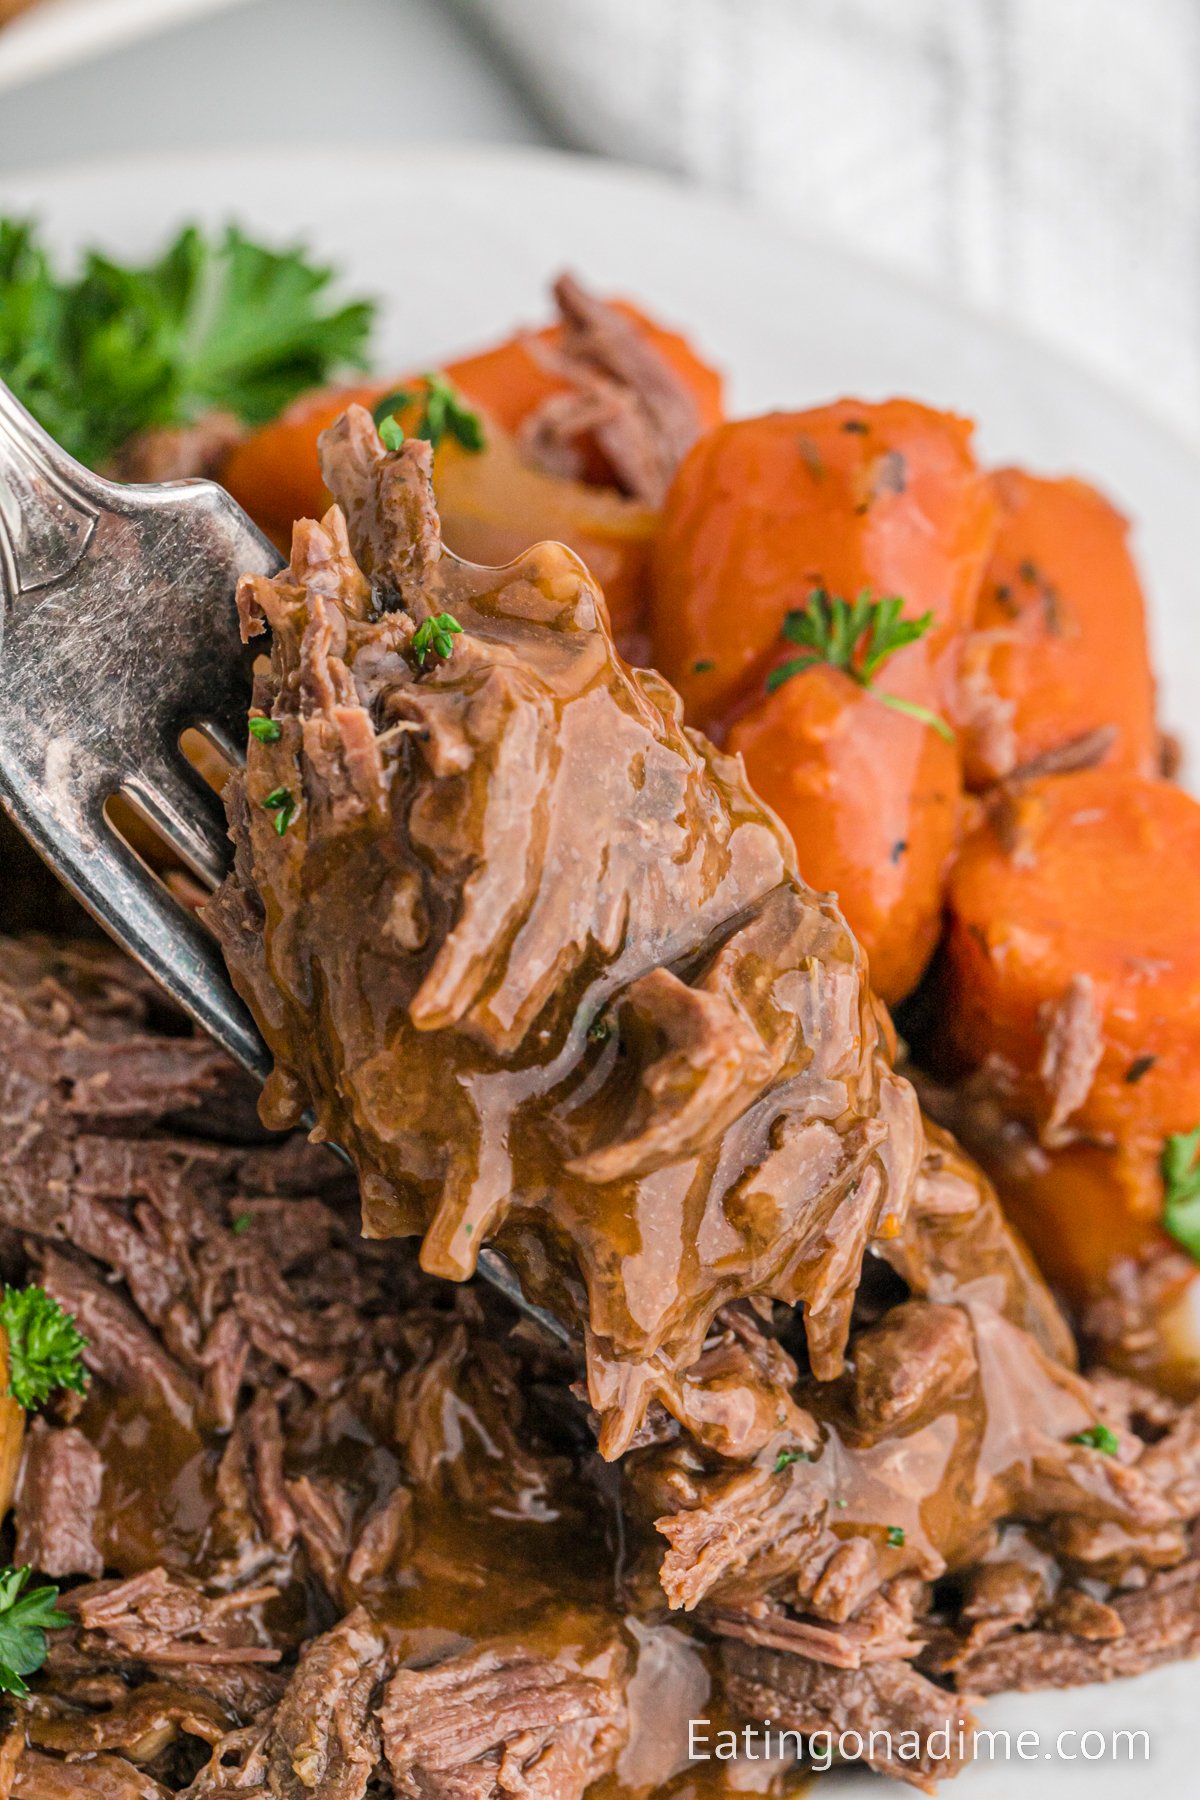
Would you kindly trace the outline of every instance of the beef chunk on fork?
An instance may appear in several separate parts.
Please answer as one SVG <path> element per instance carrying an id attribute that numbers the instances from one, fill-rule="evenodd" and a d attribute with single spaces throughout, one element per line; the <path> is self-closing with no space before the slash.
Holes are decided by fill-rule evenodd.
<path id="1" fill-rule="evenodd" d="M 560 547 L 542 544 L 502 571 L 461 563 L 442 548 L 427 445 L 413 440 L 386 454 L 366 410 L 354 406 L 321 437 L 322 468 L 339 505 L 296 528 L 290 568 L 274 580 L 247 576 L 238 591 L 246 635 L 271 629 L 270 657 L 259 659 L 255 701 L 281 728 L 268 744 L 251 739 L 246 772 L 226 787 L 235 867 L 206 913 L 276 1058 L 264 1096 L 265 1120 L 292 1124 L 311 1102 L 323 1131 L 344 1145 L 361 1173 L 365 1227 L 373 1237 L 421 1234 L 423 1267 L 461 1281 L 493 1237 L 518 1266 L 531 1296 L 586 1326 L 589 1392 L 606 1458 L 624 1453 L 654 1400 L 703 1437 L 705 1407 L 679 1391 L 720 1307 L 757 1294 L 801 1302 L 810 1358 L 823 1379 L 839 1374 L 864 1253 L 900 1227 L 924 1144 L 911 1088 L 894 1073 L 861 956 L 834 905 L 801 882 L 790 843 L 746 787 L 741 765 L 682 727 L 677 697 L 657 678 L 619 661 L 595 584 Z M 433 622 L 448 612 L 460 627 L 444 656 L 426 643 Z M 285 831 L 272 822 L 278 792 L 293 799 Z"/>

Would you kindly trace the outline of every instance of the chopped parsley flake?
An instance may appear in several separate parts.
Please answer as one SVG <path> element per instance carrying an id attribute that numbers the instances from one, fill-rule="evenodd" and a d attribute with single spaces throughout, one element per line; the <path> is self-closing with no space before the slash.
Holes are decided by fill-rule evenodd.
<path id="1" fill-rule="evenodd" d="M 1190 1133 L 1170 1135 L 1165 1142 L 1161 1162 L 1164 1185 L 1164 1203 L 1162 1221 L 1164 1228 L 1195 1260 L 1200 1261 L 1200 1134 L 1198 1127 Z"/>
<path id="2" fill-rule="evenodd" d="M 405 441 L 405 433 L 398 419 L 393 415 L 389 415 L 378 424 L 378 433 L 381 441 L 386 449 L 391 452 L 397 452 L 403 445 Z"/>
<path id="3" fill-rule="evenodd" d="M 806 1451 L 799 1449 L 785 1449 L 780 1451 L 776 1459 L 773 1472 L 777 1474 L 782 1473 L 794 1463 L 812 1461 L 811 1456 Z"/>
<path id="4" fill-rule="evenodd" d="M 282 837 L 287 830 L 295 814 L 296 802 L 289 790 L 282 786 L 273 790 L 261 802 L 263 809 L 274 814 L 274 825 L 277 835 Z"/>
<path id="5" fill-rule="evenodd" d="M 273 743 L 279 741 L 282 734 L 282 728 L 278 721 L 263 715 L 258 715 L 250 718 L 249 723 L 249 733 L 258 741 L 264 743 Z"/>
<path id="6" fill-rule="evenodd" d="M 427 657 L 431 652 L 446 661 L 452 654 L 454 636 L 462 634 L 463 627 L 452 614 L 444 612 L 436 616 L 425 620 L 418 627 L 411 641 L 411 649 L 419 664 L 423 666 Z"/>
<path id="7" fill-rule="evenodd" d="M 1115 1433 L 1105 1424 L 1098 1422 L 1090 1427 L 1072 1436 L 1068 1442 L 1092 1448 L 1109 1456 L 1116 1456 L 1119 1451 L 1119 1441 Z"/>
<path id="8" fill-rule="evenodd" d="M 421 409 L 411 428 L 411 435 L 429 441 L 435 451 L 448 436 L 469 452 L 477 453 L 485 447 L 485 432 L 479 414 L 470 407 L 446 376 L 436 371 L 428 371 L 416 388 L 397 390 L 383 397 L 373 409 L 373 416 L 382 440 L 390 450 L 397 450 L 404 439 L 404 432 L 394 415 L 422 402 Z"/>

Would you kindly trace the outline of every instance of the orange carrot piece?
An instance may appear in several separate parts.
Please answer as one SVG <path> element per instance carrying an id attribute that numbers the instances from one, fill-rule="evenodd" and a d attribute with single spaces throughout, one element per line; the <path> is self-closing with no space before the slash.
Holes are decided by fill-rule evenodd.
<path id="1" fill-rule="evenodd" d="M 1158 1156 L 1166 1135 L 1193 1130 L 1200 1118 L 1200 802 L 1166 782 L 1100 769 L 1033 781 L 971 833 L 950 875 L 946 1033 L 961 1063 L 971 1068 L 996 1055 L 1013 1073 L 1012 1110 L 1052 1139 L 1080 1131 Z"/>
<path id="2" fill-rule="evenodd" d="M 991 478 L 999 509 L 997 537 L 981 591 L 975 631 L 966 648 L 963 673 L 964 695 L 980 714 L 980 726 L 963 734 L 968 786 L 981 787 L 1042 756 L 1097 733 L 1112 734 L 1100 760 L 1107 766 L 1149 775 L 1156 771 L 1155 695 L 1142 590 L 1129 548 L 1127 522 L 1100 494 L 1082 481 L 1041 479 L 1016 469 L 1003 469 Z"/>
<path id="3" fill-rule="evenodd" d="M 717 733 L 736 711 L 758 698 L 766 672 L 785 653 L 779 637 L 786 615 L 821 587 L 850 601 L 865 588 L 875 597 L 900 596 L 907 617 L 931 611 L 937 623 L 922 642 L 900 652 L 888 666 L 889 686 L 907 697 L 938 706 L 949 702 L 961 634 L 972 622 L 993 527 L 994 501 L 970 451 L 970 424 L 903 399 L 877 404 L 845 400 L 807 412 L 777 413 L 722 425 L 695 444 L 672 483 L 655 552 L 650 624 L 656 663 L 681 692 L 691 722 Z"/>
<path id="4" fill-rule="evenodd" d="M 802 877 L 816 888 L 835 891 L 844 916 L 868 954 L 872 986 L 894 1005 L 915 986 L 936 945 L 940 930 L 944 882 L 955 839 L 962 785 L 957 750 L 927 724 L 888 708 L 877 695 L 827 664 L 818 664 L 789 680 L 743 715 L 729 733 L 728 748 L 743 754 L 751 784 L 791 831 Z M 880 679 L 890 685 L 889 663 Z"/>

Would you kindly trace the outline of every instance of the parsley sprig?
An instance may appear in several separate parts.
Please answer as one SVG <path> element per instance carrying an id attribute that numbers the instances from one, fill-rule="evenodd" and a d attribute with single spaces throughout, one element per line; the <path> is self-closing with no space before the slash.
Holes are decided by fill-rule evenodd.
<path id="1" fill-rule="evenodd" d="M 453 648 L 453 638 L 462 633 L 463 627 L 455 617 L 447 612 L 425 619 L 417 628 L 411 641 L 411 650 L 422 668 L 431 652 L 446 661 L 451 656 Z"/>
<path id="2" fill-rule="evenodd" d="M 29 1565 L 19 1569 L 8 1567 L 0 1572 L 0 1691 L 22 1698 L 29 1692 L 24 1677 L 41 1669 L 47 1654 L 46 1631 L 70 1624 L 70 1616 L 55 1609 L 60 1589 L 50 1585 L 24 1592 L 31 1572 Z"/>
<path id="3" fill-rule="evenodd" d="M 1200 1262 L 1200 1125 L 1193 1132 L 1168 1136 L 1165 1142 L 1161 1162 L 1164 1185 L 1164 1202 L 1162 1221 L 1165 1230 L 1196 1260 Z"/>
<path id="4" fill-rule="evenodd" d="M 6 1285 L 0 1298 L 0 1322 L 7 1339 L 9 1370 L 9 1392 L 27 1412 L 42 1404 L 55 1391 L 66 1388 L 83 1395 L 89 1379 L 81 1358 L 86 1342 L 73 1317 L 37 1284 L 19 1290 Z"/>
<path id="5" fill-rule="evenodd" d="M 870 689 L 882 704 L 921 721 L 953 743 L 953 732 L 943 719 L 922 705 L 876 688 L 873 681 L 880 668 L 895 652 L 925 635 L 935 620 L 931 611 L 914 620 L 902 618 L 903 600 L 895 596 L 873 599 L 866 588 L 851 602 L 819 588 L 812 591 L 803 607 L 788 611 L 781 633 L 785 640 L 800 647 L 803 653 L 772 668 L 766 679 L 767 692 L 774 692 L 790 679 L 823 662 L 842 671 L 861 686 Z"/>
<path id="6" fill-rule="evenodd" d="M 421 410 L 410 432 L 413 436 L 428 440 L 435 451 L 448 435 L 468 452 L 477 453 L 485 447 L 485 434 L 480 415 L 468 406 L 462 396 L 444 374 L 430 370 L 422 376 L 418 388 L 397 390 L 383 397 L 373 409 L 373 417 L 386 448 L 396 451 L 404 441 L 404 431 L 394 415 L 422 401 Z"/>
<path id="7" fill-rule="evenodd" d="M 158 259 L 143 266 L 121 264 L 93 250 L 77 275 L 62 275 L 31 222 L 0 218 L 0 375 L 47 430 L 80 461 L 98 468 L 135 434 L 151 427 L 187 426 L 209 410 L 225 410 L 247 425 L 267 423 L 300 393 L 321 385 L 339 370 L 364 367 L 375 306 L 366 300 L 330 308 L 327 293 L 333 271 L 312 261 L 302 247 L 272 250 L 233 228 L 213 237 L 192 226 L 185 228 Z"/>

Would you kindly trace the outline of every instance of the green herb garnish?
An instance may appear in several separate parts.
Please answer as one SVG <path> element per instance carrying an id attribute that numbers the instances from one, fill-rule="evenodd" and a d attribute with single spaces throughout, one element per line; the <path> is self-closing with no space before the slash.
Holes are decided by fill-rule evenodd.
<path id="1" fill-rule="evenodd" d="M 852 603 L 821 589 L 814 589 L 803 607 L 788 612 L 781 632 L 786 641 L 801 647 L 804 653 L 777 666 L 767 675 L 766 688 L 770 694 L 790 679 L 821 663 L 841 670 L 891 708 L 921 721 L 951 743 L 955 736 L 946 722 L 928 708 L 874 687 L 874 677 L 885 661 L 901 648 L 922 638 L 935 622 L 931 611 L 914 620 L 902 618 L 903 600 L 895 596 L 873 600 L 865 588 Z"/>
<path id="2" fill-rule="evenodd" d="M 100 468 L 134 435 L 149 428 L 187 426 L 209 411 L 224 410 L 251 427 L 273 420 L 297 395 L 325 383 L 335 371 L 363 367 L 375 306 L 364 300 L 330 310 L 325 296 L 333 271 L 310 260 L 302 249 L 271 250 L 232 228 L 215 237 L 189 226 L 150 265 L 126 266 L 90 251 L 79 274 L 67 279 L 55 269 L 33 223 L 4 219 L 0 221 L 0 375 L 52 436 L 83 463 Z"/>
<path id="3" fill-rule="evenodd" d="M 390 452 L 398 452 L 405 442 L 405 433 L 398 419 L 393 415 L 389 415 L 378 423 L 378 434 L 385 448 Z"/>
<path id="4" fill-rule="evenodd" d="M 1119 1441 L 1115 1433 L 1105 1424 L 1099 1422 L 1072 1436 L 1068 1441 L 1073 1444 L 1081 1445 L 1095 1449 L 1109 1456 L 1116 1456 L 1119 1451 Z"/>
<path id="5" fill-rule="evenodd" d="M 245 1234 L 250 1230 L 252 1223 L 252 1216 L 247 1213 L 242 1213 L 233 1219 L 230 1228 L 233 1233 L 240 1236 Z"/>
<path id="6" fill-rule="evenodd" d="M 404 436 L 397 420 L 394 429 L 400 433 L 399 441 L 391 444 L 384 435 L 384 428 L 395 413 L 405 410 L 420 400 L 424 403 L 412 430 L 412 435 L 430 442 L 435 450 L 448 435 L 466 450 L 475 454 L 485 448 L 485 432 L 479 414 L 468 406 L 453 384 L 441 373 L 429 371 L 421 379 L 421 385 L 413 389 L 395 391 L 383 397 L 373 409 L 373 416 L 381 437 L 389 449 L 397 449 Z"/>
<path id="7" fill-rule="evenodd" d="M 700 674 L 711 672 L 715 669 L 715 662 L 711 659 L 703 658 L 695 661 L 692 666 L 693 673 Z"/>
<path id="8" fill-rule="evenodd" d="M 1190 1133 L 1170 1135 L 1165 1142 L 1160 1163 L 1165 1187 L 1162 1226 L 1195 1260 L 1200 1261 L 1200 1132 L 1198 1127 Z"/>
<path id="9" fill-rule="evenodd" d="M 249 719 L 249 732 L 258 742 L 271 743 L 278 742 L 282 734 L 282 728 L 278 721 L 266 716 L 258 715 Z"/>
<path id="10" fill-rule="evenodd" d="M 22 1698 L 29 1692 L 23 1677 L 41 1669 L 47 1654 L 46 1631 L 71 1624 L 69 1615 L 55 1610 L 60 1590 L 54 1586 L 45 1586 L 23 1593 L 31 1573 L 28 1565 L 19 1569 L 8 1567 L 0 1572 L 0 1691 Z"/>
<path id="11" fill-rule="evenodd" d="M 296 802 L 290 791 L 284 787 L 278 787 L 265 796 L 261 803 L 264 810 L 274 813 L 274 825 L 277 835 L 283 837 L 296 813 Z"/>
<path id="12" fill-rule="evenodd" d="M 411 649 L 419 664 L 423 666 L 427 657 L 432 652 L 445 661 L 452 655 L 454 636 L 462 634 L 463 627 L 452 614 L 444 612 L 436 616 L 426 619 L 419 625 L 411 641 Z"/>
<path id="13" fill-rule="evenodd" d="M 9 1392 L 27 1412 L 37 1407 L 59 1388 L 85 1394 L 89 1378 L 81 1357 L 87 1341 L 79 1331 L 74 1316 L 66 1312 L 44 1289 L 34 1284 L 18 1290 L 6 1285 L 0 1298 L 0 1322 L 8 1340 Z"/>
<path id="14" fill-rule="evenodd" d="M 776 1459 L 773 1472 L 777 1474 L 782 1473 L 789 1467 L 797 1462 L 808 1462 L 812 1460 L 810 1455 L 805 1451 L 798 1449 L 785 1449 L 780 1451 Z"/>
<path id="15" fill-rule="evenodd" d="M 906 1536 L 904 1528 L 896 1525 L 889 1525 L 886 1529 L 886 1541 L 889 1546 L 898 1548 L 905 1546 Z"/>

